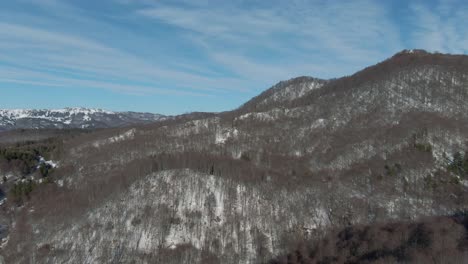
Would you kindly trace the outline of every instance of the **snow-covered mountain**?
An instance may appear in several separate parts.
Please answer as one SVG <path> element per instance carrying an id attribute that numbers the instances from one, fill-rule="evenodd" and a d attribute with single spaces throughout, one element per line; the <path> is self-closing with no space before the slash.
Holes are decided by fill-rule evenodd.
<path id="1" fill-rule="evenodd" d="M 66 108 L 62 109 L 42 109 L 38 110 L 24 109 L 0 109 L 0 130 L 25 129 L 76 128 L 99 128 L 118 127 L 135 124 L 148 123 L 163 120 L 167 117 L 162 115 L 149 113 L 123 112 L 113 112 L 100 109 L 80 108 Z"/>
<path id="2" fill-rule="evenodd" d="M 349 76 L 325 81 L 304 76 L 279 83 L 235 110 L 221 113 L 192 113 L 142 127 L 100 130 L 53 137 L 48 141 L 36 141 L 37 146 L 23 143 L 28 133 L 13 131 L 1 134 L 9 139 L 2 163 L 0 158 L 0 176 L 6 179 L 0 186 L 6 194 L 15 189 L 17 195 L 7 198 L 0 212 L 0 254 L 10 263 L 266 263 L 276 255 L 283 255 L 310 239 L 322 238 L 331 230 L 346 228 L 344 232 L 324 249 L 344 249 L 356 256 L 362 256 L 373 247 L 363 247 L 360 240 L 378 238 L 385 240 L 384 251 L 373 251 L 369 256 L 405 252 L 406 242 L 396 248 L 391 237 L 401 237 L 408 241 L 427 241 L 425 225 L 408 226 L 409 236 L 400 235 L 395 228 L 361 233 L 350 227 L 397 221 L 414 221 L 421 217 L 448 215 L 468 207 L 468 158 L 468 113 L 468 55 L 433 54 L 418 50 L 407 50 Z M 455 232 L 443 230 L 451 239 L 438 239 L 413 249 L 440 252 L 431 248 L 443 244 L 448 246 L 447 255 L 463 250 L 468 255 L 467 245 L 441 241 L 461 241 L 457 235 L 465 236 L 465 230 L 456 228 L 447 220 L 442 224 Z M 31 161 L 26 154 L 32 149 L 57 166 L 48 176 L 24 174 L 25 168 Z M 418 263 L 465 263 L 437 255 L 432 259 Z M 36 177 L 35 191 L 28 193 L 23 177 Z M 360 263 L 367 260 L 362 258 L 348 263 Z M 388 263 L 406 262 L 389 259 Z M 42 131 L 32 131 L 35 138 Z M 95 113 L 104 116 L 113 114 Z"/>

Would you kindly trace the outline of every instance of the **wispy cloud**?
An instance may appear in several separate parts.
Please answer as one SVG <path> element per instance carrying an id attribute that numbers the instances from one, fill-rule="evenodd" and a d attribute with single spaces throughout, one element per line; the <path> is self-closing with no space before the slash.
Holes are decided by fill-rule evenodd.
<path id="1" fill-rule="evenodd" d="M 453 1 L 441 0 L 435 5 L 431 6 L 424 3 L 415 3 L 411 5 L 411 10 L 414 15 L 411 21 L 413 28 L 411 38 L 412 44 L 416 47 L 423 48 L 431 51 L 435 51 L 451 53 L 468 53 L 468 29 L 466 26 L 468 19 L 468 3 L 465 1 Z"/>
<path id="2" fill-rule="evenodd" d="M 33 27 L 6 23 L 0 23 L 0 48 L 5 51 L 0 54 L 1 62 L 16 66 L 16 74 L 19 80 L 28 80 L 35 76 L 36 80 L 45 83 L 55 84 L 52 86 L 74 86 L 79 85 L 110 89 L 123 92 L 178 94 L 200 95 L 206 91 L 219 92 L 224 90 L 214 88 L 216 79 L 211 79 L 202 75 L 191 74 L 184 71 L 173 70 L 155 65 L 142 59 L 122 51 L 85 38 L 62 33 L 54 32 Z M 179 87 L 175 89 L 156 87 L 161 79 L 171 79 L 178 80 Z M 0 67 L 0 81 L 6 82 L 11 76 L 11 72 L 6 71 L 6 67 Z M 58 76 L 69 73 L 75 77 L 63 78 Z M 121 82 L 133 82 L 133 85 L 122 85 Z M 136 83 L 149 83 L 143 86 Z M 222 80 L 228 81 L 228 77 Z M 45 72 L 49 74 L 39 74 Z"/>
<path id="3" fill-rule="evenodd" d="M 389 51 L 395 51 L 402 48 L 397 29 L 390 21 L 383 7 L 372 1 L 352 1 L 354 3 L 310 1 L 301 1 L 293 0 L 282 4 L 248 8 L 235 1 L 228 6 L 220 6 L 215 4 L 198 7 L 176 6 L 169 4 L 159 4 L 138 10 L 137 13 L 184 30 L 181 34 L 187 35 L 195 43 L 202 44 L 211 58 L 236 72 L 240 75 L 251 79 L 293 76 L 299 74 L 321 74 L 328 72 L 327 77 L 348 73 L 356 66 L 369 63 L 388 55 Z M 323 59 L 333 57 L 337 64 L 324 63 Z M 269 51 L 270 59 L 256 55 L 263 52 Z M 351 66 L 347 68 L 341 67 L 344 60 Z M 329 68 L 318 70 L 319 66 Z"/>

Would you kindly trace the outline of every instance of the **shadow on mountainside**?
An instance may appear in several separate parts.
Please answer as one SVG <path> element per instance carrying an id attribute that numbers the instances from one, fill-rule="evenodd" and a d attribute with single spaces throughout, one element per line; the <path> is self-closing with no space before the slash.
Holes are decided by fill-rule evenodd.
<path id="1" fill-rule="evenodd" d="M 431 217 L 412 222 L 396 222 L 371 225 L 361 225 L 351 226 L 332 232 L 319 241 L 306 243 L 307 242 L 298 243 L 297 247 L 289 253 L 279 257 L 269 262 L 270 264 L 323 263 L 384 263 L 465 263 L 468 256 L 468 215 L 465 211 L 448 217 Z"/>

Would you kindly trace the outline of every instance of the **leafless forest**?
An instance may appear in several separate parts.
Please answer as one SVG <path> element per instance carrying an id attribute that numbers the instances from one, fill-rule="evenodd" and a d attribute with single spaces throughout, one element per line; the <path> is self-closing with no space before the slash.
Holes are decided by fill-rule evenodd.
<path id="1" fill-rule="evenodd" d="M 7 263 L 392 263 L 396 262 L 433 263 L 460 263 L 467 258 L 468 225 L 465 212 L 468 203 L 468 56 L 403 51 L 385 61 L 347 77 L 329 80 L 302 77 L 282 82 L 234 110 L 221 113 L 191 113 L 145 125 L 97 130 L 17 130 L 0 133 L 0 198 L 6 196 L 0 208 L 0 254 Z"/>

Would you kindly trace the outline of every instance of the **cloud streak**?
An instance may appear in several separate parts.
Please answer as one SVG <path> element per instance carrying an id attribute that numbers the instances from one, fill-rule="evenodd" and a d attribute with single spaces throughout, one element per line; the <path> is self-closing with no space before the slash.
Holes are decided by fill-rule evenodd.
<path id="1" fill-rule="evenodd" d="M 1 62 L 16 66 L 15 72 L 18 84 L 21 79 L 25 82 L 34 77 L 36 82 L 48 83 L 52 86 L 72 87 L 77 86 L 104 88 L 127 93 L 156 93 L 180 95 L 208 95 L 207 91 L 214 93 L 225 92 L 221 89 L 215 89 L 216 81 L 234 82 L 228 78 L 212 79 L 204 76 L 157 66 L 133 55 L 88 39 L 67 34 L 54 32 L 33 27 L 0 22 L 0 47 L 7 52 L 2 52 L 0 56 Z M 157 88 L 157 83 L 163 79 L 171 79 L 178 80 L 178 89 Z M 11 71 L 7 71 L 6 65 L 0 68 L 0 82 L 6 82 L 11 76 Z M 68 78 L 59 77 L 65 74 L 73 75 Z M 149 85 L 138 85 L 138 83 L 146 83 Z M 130 82 L 134 85 L 122 85 Z"/>
<path id="2" fill-rule="evenodd" d="M 343 69 L 339 66 L 344 61 L 353 66 L 374 62 L 376 57 L 381 58 L 403 47 L 399 39 L 398 31 L 388 18 L 383 7 L 371 1 L 354 1 L 350 3 L 337 2 L 324 4 L 320 1 L 310 2 L 292 0 L 288 5 L 280 4 L 265 8 L 245 8 L 234 5 L 206 9 L 206 5 L 199 7 L 180 7 L 167 4 L 161 4 L 138 10 L 138 14 L 184 30 L 182 34 L 189 35 L 195 43 L 202 44 L 210 58 L 230 68 L 242 76 L 250 79 L 292 76 L 308 72 L 312 75 L 318 66 L 324 66 L 323 59 L 332 55 L 337 62 L 335 65 L 325 64 L 331 68 L 316 71 L 319 75 L 329 71 L 329 77 L 334 77 L 338 74 L 349 73 L 350 69 Z M 259 58 L 251 51 L 268 50 L 272 57 L 277 57 L 282 63 L 273 59 L 264 62 L 264 58 Z M 256 74 L 260 72 L 272 72 L 270 74 Z M 227 57 L 235 58 L 227 61 Z M 252 65 L 260 65 L 253 69 Z M 212 2 L 211 6 L 217 6 Z"/>
<path id="3" fill-rule="evenodd" d="M 414 29 L 412 33 L 412 44 L 417 47 L 423 48 L 432 51 L 436 51 L 450 53 L 468 53 L 468 29 L 465 24 L 468 20 L 468 4 L 457 1 L 439 1 L 437 5 L 432 7 L 421 3 L 412 4 L 411 9 L 414 15 L 412 21 Z"/>
<path id="4" fill-rule="evenodd" d="M 373 0 L 339 1 L 303 0 L 280 1 L 240 0 L 227 1 L 203 0 L 199 1 L 179 0 L 103 0 L 96 4 L 78 1 L 38 0 L 0 2 L 0 88 L 19 86 L 30 87 L 52 87 L 58 89 L 94 88 L 118 93 L 146 95 L 158 101 L 157 95 L 169 95 L 181 98 L 195 98 L 197 102 L 211 105 L 213 101 L 197 99 L 217 97 L 218 109 L 225 104 L 233 105 L 234 96 L 237 105 L 278 81 L 302 75 L 324 78 L 332 78 L 351 74 L 358 70 L 382 60 L 405 48 L 423 48 L 431 51 L 466 53 L 468 48 L 468 30 L 464 25 L 468 19 L 468 4 L 463 0 L 401 1 L 386 2 Z"/>

